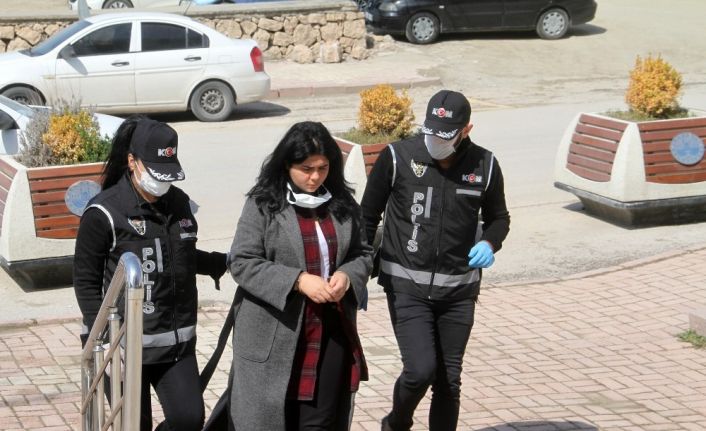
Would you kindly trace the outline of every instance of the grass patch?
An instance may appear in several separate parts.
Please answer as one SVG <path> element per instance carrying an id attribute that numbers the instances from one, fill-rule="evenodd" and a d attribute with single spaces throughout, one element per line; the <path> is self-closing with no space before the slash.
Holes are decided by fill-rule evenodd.
<path id="1" fill-rule="evenodd" d="M 621 111 L 617 110 L 613 111 L 608 111 L 602 114 L 609 117 L 626 121 L 632 121 L 636 122 L 660 120 L 686 118 L 692 117 L 688 110 L 683 108 L 678 108 L 668 112 L 664 116 L 658 117 L 653 117 L 646 114 L 631 110 L 627 111 Z"/>
<path id="2" fill-rule="evenodd" d="M 352 128 L 347 131 L 339 134 L 341 138 L 345 139 L 358 144 L 365 145 L 369 144 L 388 143 L 402 139 L 392 134 L 381 133 L 375 134 L 369 134 L 357 128 Z"/>
<path id="3" fill-rule="evenodd" d="M 706 348 L 706 337 L 700 335 L 693 330 L 690 329 L 677 335 L 681 341 L 690 343 L 696 348 L 701 349 Z"/>

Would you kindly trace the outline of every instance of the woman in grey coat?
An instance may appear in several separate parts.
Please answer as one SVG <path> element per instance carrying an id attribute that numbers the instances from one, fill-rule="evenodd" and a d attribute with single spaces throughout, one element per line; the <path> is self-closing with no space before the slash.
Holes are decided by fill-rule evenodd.
<path id="1" fill-rule="evenodd" d="M 366 284 L 372 265 L 372 252 L 361 229 L 360 211 L 343 176 L 343 161 L 341 151 L 328 131 L 321 123 L 303 122 L 292 126 L 263 165 L 255 186 L 250 190 L 238 224 L 231 252 L 231 273 L 239 286 L 236 292 L 230 410 L 232 423 L 237 431 L 349 430 L 354 394 L 361 380 L 367 380 L 367 368 L 357 333 L 356 314 L 367 298 Z"/>

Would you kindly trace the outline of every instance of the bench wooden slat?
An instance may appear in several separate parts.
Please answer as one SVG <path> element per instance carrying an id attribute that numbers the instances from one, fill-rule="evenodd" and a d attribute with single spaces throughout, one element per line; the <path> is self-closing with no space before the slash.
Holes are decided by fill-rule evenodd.
<path id="1" fill-rule="evenodd" d="M 643 150 L 644 154 L 657 153 L 667 153 L 671 154 L 671 141 L 655 141 L 653 142 L 643 143 Z"/>
<path id="2" fill-rule="evenodd" d="M 572 137 L 572 144 L 576 143 L 609 151 L 616 152 L 618 144 L 615 142 L 578 134 L 574 133 Z"/>
<path id="3" fill-rule="evenodd" d="M 388 144 L 384 143 L 380 143 L 382 144 L 372 144 L 362 145 L 361 148 L 363 155 L 379 154 L 381 152 L 386 148 Z"/>
<path id="4" fill-rule="evenodd" d="M 699 137 L 703 140 L 706 140 L 706 128 L 699 128 L 695 129 L 678 129 L 665 131 L 645 132 L 640 134 L 642 142 L 645 143 L 655 141 L 667 141 L 671 142 L 672 139 L 679 134 L 687 131 L 694 134 Z"/>
<path id="5" fill-rule="evenodd" d="M 11 185 L 13 180 L 13 177 L 9 177 L 4 174 L 5 173 L 0 173 L 0 189 L 7 191 L 9 191 Z"/>
<path id="6" fill-rule="evenodd" d="M 346 153 L 350 153 L 350 152 L 353 147 L 354 146 L 350 143 L 340 140 L 336 139 L 336 143 L 337 143 L 342 152 Z"/>
<path id="7" fill-rule="evenodd" d="M 670 120 L 638 123 L 638 129 L 640 132 L 647 131 L 655 131 L 679 129 L 686 129 L 702 127 L 706 127 L 706 117 L 701 118 L 690 118 Z"/>
<path id="8" fill-rule="evenodd" d="M 571 145 L 569 151 L 570 154 L 575 154 L 594 159 L 610 163 L 614 163 L 615 155 L 613 152 L 586 146 L 575 144 L 577 145 Z"/>
<path id="9" fill-rule="evenodd" d="M 33 208 L 35 218 L 47 216 L 65 215 L 67 216 L 72 214 L 64 203 L 55 203 L 57 204 L 41 205 L 35 205 Z"/>
<path id="10" fill-rule="evenodd" d="M 99 176 L 92 175 L 94 176 L 76 177 L 71 177 L 52 179 L 34 180 L 29 182 L 31 192 L 34 192 L 50 190 L 66 189 L 76 182 L 84 180 L 92 180 L 98 182 L 100 181 Z"/>
<path id="11" fill-rule="evenodd" d="M 701 163 L 691 166 L 685 166 L 678 163 L 659 164 L 649 165 L 645 166 L 645 171 L 647 175 L 657 174 L 672 173 L 695 172 L 701 171 L 706 172 L 706 161 L 702 161 Z"/>
<path id="12" fill-rule="evenodd" d="M 604 128 L 597 127 L 589 124 L 578 124 L 575 129 L 575 132 L 579 134 L 592 136 L 601 138 L 615 142 L 619 142 L 623 136 L 623 132 Z"/>
<path id="13" fill-rule="evenodd" d="M 378 154 L 372 154 L 368 155 L 364 155 L 364 163 L 366 167 L 370 166 L 372 168 L 378 157 Z"/>
<path id="14" fill-rule="evenodd" d="M 611 176 L 607 174 L 590 170 L 583 167 L 570 164 L 567 164 L 567 169 L 579 176 L 583 178 L 598 182 L 605 182 L 609 181 Z"/>
<path id="15" fill-rule="evenodd" d="M 628 123 L 620 121 L 605 118 L 601 118 L 586 114 L 582 114 L 579 119 L 579 124 L 586 124 L 614 130 L 622 132 L 627 128 Z"/>
<path id="16" fill-rule="evenodd" d="M 37 230 L 44 229 L 65 228 L 68 227 L 74 227 L 78 226 L 80 218 L 74 215 L 68 216 L 49 217 L 43 218 L 35 218 L 35 227 Z"/>
<path id="17" fill-rule="evenodd" d="M 40 231 L 37 232 L 37 237 L 55 239 L 73 239 L 77 237 L 78 227 L 74 228 L 69 228 Z"/>
<path id="18" fill-rule="evenodd" d="M 92 163 L 90 164 L 82 164 L 52 168 L 36 169 L 27 169 L 28 180 L 62 177 L 67 177 L 95 175 L 99 176 L 102 172 L 104 164 L 102 163 Z"/>
<path id="19" fill-rule="evenodd" d="M 17 169 L 4 160 L 0 159 L 0 172 L 11 178 L 13 178 L 17 171 Z"/>
<path id="20" fill-rule="evenodd" d="M 706 181 L 706 172 L 696 172 L 694 173 L 681 173 L 677 174 L 661 175 L 647 176 L 646 181 L 651 183 L 672 184 L 686 184 Z"/>
<path id="21" fill-rule="evenodd" d="M 666 163 L 675 162 L 674 158 L 671 153 L 663 152 L 657 152 L 655 153 L 643 154 L 645 165 L 649 165 L 659 163 Z"/>
<path id="22" fill-rule="evenodd" d="M 65 191 L 52 191 L 54 192 L 32 193 L 31 197 L 33 205 L 46 203 L 59 202 L 64 202 Z"/>
<path id="23" fill-rule="evenodd" d="M 610 175 L 612 171 L 612 163 L 608 163 L 590 159 L 579 155 L 569 154 L 566 161 L 570 164 L 579 166 L 590 169 L 594 171 L 601 172 Z"/>

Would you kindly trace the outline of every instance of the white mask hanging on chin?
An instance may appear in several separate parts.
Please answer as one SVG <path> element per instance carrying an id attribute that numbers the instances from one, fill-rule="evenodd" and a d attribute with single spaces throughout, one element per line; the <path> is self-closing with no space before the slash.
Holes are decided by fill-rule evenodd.
<path id="1" fill-rule="evenodd" d="M 151 176 L 147 173 L 141 171 L 139 167 L 136 164 L 136 174 L 140 174 L 137 178 L 140 188 L 147 193 L 151 195 L 156 197 L 160 197 L 167 193 L 172 183 L 170 182 L 162 182 L 158 181 Z"/>
<path id="2" fill-rule="evenodd" d="M 305 208 L 316 208 L 331 199 L 331 193 L 322 185 L 321 187 L 326 193 L 317 196 L 306 193 L 295 193 L 289 183 L 287 183 L 287 200 L 290 204 Z"/>
<path id="3" fill-rule="evenodd" d="M 424 135 L 424 142 L 427 149 L 432 158 L 436 160 L 442 160 L 447 158 L 455 152 L 455 145 L 457 141 L 457 137 L 455 137 L 450 140 L 446 140 L 434 135 Z"/>

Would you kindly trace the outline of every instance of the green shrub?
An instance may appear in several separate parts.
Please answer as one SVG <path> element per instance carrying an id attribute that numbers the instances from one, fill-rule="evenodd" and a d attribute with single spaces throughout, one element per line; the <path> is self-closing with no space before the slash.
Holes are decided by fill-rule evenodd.
<path id="1" fill-rule="evenodd" d="M 29 167 L 47 166 L 97 162 L 104 161 L 110 150 L 111 141 L 108 136 L 101 137 L 98 124 L 92 112 L 79 107 L 77 102 L 71 104 L 62 103 L 57 107 L 50 110 L 40 110 L 30 121 L 24 134 L 21 138 L 21 149 L 16 158 L 19 162 Z"/>
<path id="2" fill-rule="evenodd" d="M 638 55 L 634 67 L 630 73 L 630 80 L 625 99 L 631 110 L 648 117 L 657 118 L 669 118 L 674 111 L 679 111 L 678 98 L 682 83 L 682 76 L 670 64 L 659 56 L 655 57 L 649 56 L 643 59 Z"/>
<path id="3" fill-rule="evenodd" d="M 706 337 L 700 335 L 695 331 L 691 329 L 676 335 L 681 341 L 690 343 L 696 348 L 701 349 L 706 348 Z"/>

